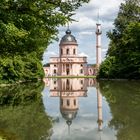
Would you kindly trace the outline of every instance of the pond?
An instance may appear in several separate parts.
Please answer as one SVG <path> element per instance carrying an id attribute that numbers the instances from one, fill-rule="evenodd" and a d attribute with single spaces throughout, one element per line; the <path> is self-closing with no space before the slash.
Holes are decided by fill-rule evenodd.
<path id="1" fill-rule="evenodd" d="M 140 138 L 140 82 L 136 81 L 102 81 L 98 82 L 94 79 L 82 78 L 75 78 L 53 79 L 45 79 L 45 84 L 40 82 L 36 83 L 30 83 L 24 84 L 8 87 L 0 87 L 0 140 L 139 140 Z"/>

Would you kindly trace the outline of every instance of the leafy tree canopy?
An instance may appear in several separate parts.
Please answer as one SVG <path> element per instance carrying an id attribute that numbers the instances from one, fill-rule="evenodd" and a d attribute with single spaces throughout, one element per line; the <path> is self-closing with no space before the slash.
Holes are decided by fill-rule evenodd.
<path id="1" fill-rule="evenodd" d="M 78 0 L 71 2 L 72 1 L 52 0 L 1 0 L 0 5 L 0 60 L 5 62 L 0 65 L 0 70 L 1 74 L 0 77 L 0 81 L 10 79 L 14 81 L 27 78 L 21 73 L 22 69 L 24 74 L 26 68 L 31 73 L 33 72 L 33 75 L 26 73 L 29 79 L 39 78 L 43 78 L 43 69 L 37 67 L 42 64 L 39 62 L 42 58 L 43 52 L 52 41 L 52 40 L 57 38 L 58 28 L 60 25 L 64 25 L 68 22 L 74 20 L 71 18 L 74 13 L 74 11 L 84 3 L 86 3 L 90 0 Z M 19 61 L 15 63 L 22 63 L 21 67 L 23 66 L 20 71 L 16 69 L 14 65 L 15 61 Z M 8 62 L 10 67 L 8 65 L 8 71 L 5 67 Z M 17 70 L 18 75 L 13 72 Z M 31 69 L 37 69 L 33 71 L 35 72 L 29 70 Z M 37 65 L 31 65 L 32 62 Z M 25 59 L 29 59 L 25 63 Z M 31 61 L 35 59 L 35 62 Z M 11 75 L 15 76 L 7 77 Z M 20 58 L 16 60 L 15 58 Z"/>
<path id="2" fill-rule="evenodd" d="M 114 22 L 115 27 L 111 32 L 110 30 L 107 34 L 111 41 L 110 42 L 106 60 L 102 64 L 99 73 L 99 77 L 107 78 L 121 78 L 136 79 L 140 79 L 140 39 L 139 41 L 140 35 L 140 1 L 138 0 L 126 0 L 125 3 L 122 3 L 117 17 Z M 106 62 L 110 61 L 109 62 L 109 63 Z M 113 57 L 113 62 L 112 60 Z M 108 68 L 107 70 L 105 69 Z"/>

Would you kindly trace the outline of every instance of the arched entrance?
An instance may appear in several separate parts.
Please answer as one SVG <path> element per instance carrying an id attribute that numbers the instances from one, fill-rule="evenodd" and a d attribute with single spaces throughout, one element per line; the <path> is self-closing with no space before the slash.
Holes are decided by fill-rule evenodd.
<path id="1" fill-rule="evenodd" d="M 66 72 L 67 75 L 69 75 L 69 69 L 67 69 Z"/>

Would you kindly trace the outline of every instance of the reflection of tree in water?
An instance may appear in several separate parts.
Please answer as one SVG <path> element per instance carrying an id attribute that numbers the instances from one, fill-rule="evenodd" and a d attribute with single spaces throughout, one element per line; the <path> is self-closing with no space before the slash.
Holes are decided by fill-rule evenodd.
<path id="1" fill-rule="evenodd" d="M 0 140 L 3 136 L 6 140 L 36 140 L 40 139 L 43 140 L 50 137 L 51 133 L 51 129 L 52 125 L 50 117 L 48 116 L 44 113 L 44 108 L 41 99 L 41 92 L 43 88 L 43 83 L 34 83 L 32 84 L 24 84 L 16 86 L 8 87 L 4 87 L 0 89 L 0 136 Z"/>
<path id="2" fill-rule="evenodd" d="M 140 132 L 139 134 L 140 126 L 140 84 L 139 82 L 130 81 L 132 82 L 122 81 L 117 82 L 107 81 L 103 81 L 101 82 L 100 83 L 100 88 L 103 95 L 104 96 L 105 96 L 107 101 L 108 101 L 111 111 L 112 115 L 112 119 L 110 122 L 109 126 L 117 130 L 117 140 L 139 140 L 140 138 Z"/>
<path id="3" fill-rule="evenodd" d="M 24 84 L 7 87 L 4 87 L 0 89 L 0 104 L 1 106 L 10 105 L 15 106 L 20 104 L 24 105 L 24 104 L 26 105 L 39 99 L 41 99 L 41 94 L 40 94 L 42 90 L 43 86 L 41 83 L 35 83 L 37 84 L 33 83 L 35 84 Z"/>

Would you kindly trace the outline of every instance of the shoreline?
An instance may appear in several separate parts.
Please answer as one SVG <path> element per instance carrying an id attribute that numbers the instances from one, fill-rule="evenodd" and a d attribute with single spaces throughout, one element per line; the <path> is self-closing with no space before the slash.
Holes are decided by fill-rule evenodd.
<path id="1" fill-rule="evenodd" d="M 43 77 L 46 78 L 96 78 L 96 76 L 45 76 L 47 77 Z"/>
<path id="2" fill-rule="evenodd" d="M 14 83 L 0 83 L 0 87 L 4 87 L 8 86 L 6 87 L 10 86 L 14 86 L 18 84 L 26 83 L 31 82 L 44 81 L 42 80 L 46 78 L 92 78 L 97 80 L 98 81 L 138 81 L 139 83 L 140 79 L 115 79 L 101 78 L 97 79 L 99 78 L 96 78 L 96 76 L 47 76 L 49 77 L 44 77 L 43 79 L 39 79 L 36 81 L 26 80 L 28 81 L 18 81 Z"/>
<path id="3" fill-rule="evenodd" d="M 16 86 L 18 84 L 28 83 L 33 82 L 43 81 L 43 79 L 39 79 L 35 81 L 30 80 L 24 81 L 16 81 L 13 83 L 0 83 L 0 87 L 5 87 L 8 86 L 6 87 L 11 86 Z"/>
<path id="4" fill-rule="evenodd" d="M 96 80 L 105 81 L 140 81 L 140 79 L 110 79 L 104 78 L 100 78 Z"/>

